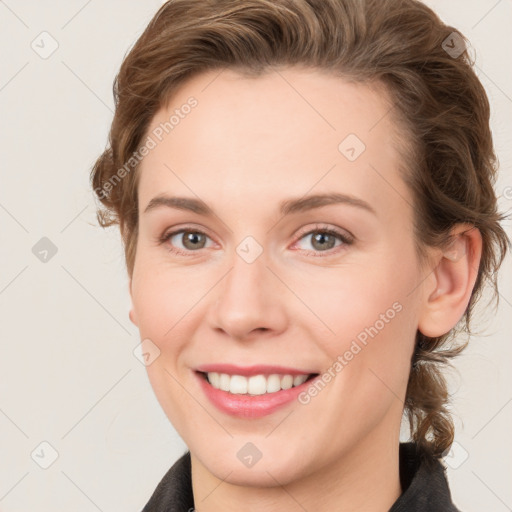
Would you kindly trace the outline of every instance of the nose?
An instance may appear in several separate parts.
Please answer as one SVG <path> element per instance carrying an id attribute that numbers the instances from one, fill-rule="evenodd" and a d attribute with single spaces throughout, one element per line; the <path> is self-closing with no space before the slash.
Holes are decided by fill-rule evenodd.
<path id="1" fill-rule="evenodd" d="M 230 270 L 216 289 L 216 296 L 209 311 L 209 320 L 212 328 L 223 332 L 229 336 L 238 340 L 245 340 L 254 336 L 260 337 L 264 332 L 266 336 L 274 336 L 285 330 L 287 325 L 287 319 L 285 303 L 286 299 L 286 289 L 277 277 L 267 266 L 268 261 L 264 252 L 256 260 L 249 263 L 236 253 L 232 260 L 233 264 Z"/>

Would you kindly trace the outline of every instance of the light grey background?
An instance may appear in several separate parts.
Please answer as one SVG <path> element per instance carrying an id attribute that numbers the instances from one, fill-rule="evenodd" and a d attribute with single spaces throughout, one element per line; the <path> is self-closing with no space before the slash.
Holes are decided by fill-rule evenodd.
<path id="1" fill-rule="evenodd" d="M 161 410 L 147 379 L 145 368 L 132 353 L 141 339 L 128 317 L 130 303 L 121 242 L 116 228 L 104 231 L 96 224 L 94 203 L 88 180 L 91 166 L 104 147 L 113 112 L 112 83 L 124 56 L 161 4 L 158 0 L 74 0 L 70 1 L 0 0 L 0 314 L 0 511 L 140 511 L 166 470 L 187 449 Z M 453 410 L 457 429 L 454 450 L 446 460 L 454 502 L 464 512 L 512 510 L 512 442 L 509 434 L 512 416 L 511 355 L 512 284 L 510 255 L 505 262 L 500 282 L 501 304 L 496 316 L 484 313 L 480 321 L 486 335 L 473 339 L 467 352 L 459 358 L 449 381 L 455 396 Z M 492 102 L 492 127 L 502 168 L 497 189 L 502 210 L 512 209 L 511 129 L 512 125 L 512 80 L 510 62 L 512 7 L 511 0 L 430 0 L 426 3 L 469 38 L 477 54 L 478 72 Z M 37 258 L 32 249 L 45 236 L 58 250 L 45 264 Z M 46 60 L 39 53 L 50 50 L 53 39 L 59 46 Z M 59 456 L 46 470 L 40 466 L 52 463 L 52 448 L 42 442 L 49 443 Z M 505 227 L 512 237 L 510 220 Z"/>

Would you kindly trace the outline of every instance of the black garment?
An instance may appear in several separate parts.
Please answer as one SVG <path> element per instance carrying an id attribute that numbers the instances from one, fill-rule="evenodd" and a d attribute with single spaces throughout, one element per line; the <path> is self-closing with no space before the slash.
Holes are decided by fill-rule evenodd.
<path id="1" fill-rule="evenodd" d="M 399 452 L 399 464 L 400 480 L 403 492 L 388 512 L 460 512 L 452 502 L 444 467 L 439 460 L 422 456 L 417 452 L 415 443 L 400 443 Z M 194 504 L 191 481 L 191 465 L 190 454 L 188 450 L 168 471 L 158 485 L 142 512 L 193 512 Z"/>

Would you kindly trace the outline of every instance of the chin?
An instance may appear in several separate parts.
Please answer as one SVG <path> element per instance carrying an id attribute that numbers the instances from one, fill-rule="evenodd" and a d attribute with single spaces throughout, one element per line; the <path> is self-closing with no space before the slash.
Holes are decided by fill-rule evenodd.
<path id="1" fill-rule="evenodd" d="M 273 487 L 287 484 L 297 479 L 304 468 L 303 466 L 308 464 L 300 450 L 292 449 L 289 444 L 284 452 L 267 448 L 267 456 L 264 451 L 260 458 L 250 466 L 250 462 L 244 463 L 244 451 L 239 446 L 247 446 L 250 441 L 242 442 L 238 439 L 234 441 L 231 439 L 230 443 L 237 446 L 232 449 L 219 445 L 217 451 L 212 451 L 210 446 L 207 454 L 191 450 L 194 455 L 205 468 L 218 479 L 234 485 L 253 487 Z"/>

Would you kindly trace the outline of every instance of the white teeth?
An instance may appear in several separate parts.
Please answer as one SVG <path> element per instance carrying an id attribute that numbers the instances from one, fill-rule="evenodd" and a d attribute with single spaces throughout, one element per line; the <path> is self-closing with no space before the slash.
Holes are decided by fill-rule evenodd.
<path id="1" fill-rule="evenodd" d="M 268 376 L 262 375 L 256 375 L 248 378 L 244 376 L 236 375 L 229 375 L 224 373 L 212 372 L 208 372 L 207 377 L 209 382 L 215 388 L 235 394 L 261 395 L 267 393 L 274 393 L 284 389 L 289 389 L 305 382 L 310 375 L 299 375 L 299 376 L 272 374 Z"/>
<path id="2" fill-rule="evenodd" d="M 276 374 L 271 374 L 273 375 L 269 375 L 266 379 L 266 392 L 271 393 L 276 392 L 281 390 L 281 378 L 280 376 Z"/>
<path id="3" fill-rule="evenodd" d="M 281 387 L 284 389 L 290 389 L 293 385 L 293 376 L 289 375 L 286 375 L 282 377 L 281 382 Z"/>
<path id="4" fill-rule="evenodd" d="M 232 375 L 231 377 L 229 391 L 235 394 L 246 394 L 248 387 L 248 379 L 242 376 Z"/>
<path id="5" fill-rule="evenodd" d="M 229 391 L 230 385 L 230 376 L 226 374 L 216 374 L 218 375 L 219 387 L 220 389 L 225 391 Z"/>
<path id="6" fill-rule="evenodd" d="M 240 377 L 238 378 L 242 379 L 247 382 L 247 390 L 246 392 L 252 395 L 257 395 L 264 394 L 266 391 L 267 382 L 265 377 L 262 375 L 255 375 L 257 376 L 252 376 L 248 379 L 244 377 Z M 234 378 L 238 376 L 232 376 L 232 382 Z"/>
<path id="7" fill-rule="evenodd" d="M 298 375 L 300 376 L 295 376 L 293 379 L 293 385 L 294 387 L 299 385 L 305 382 L 309 376 L 310 375 Z"/>

